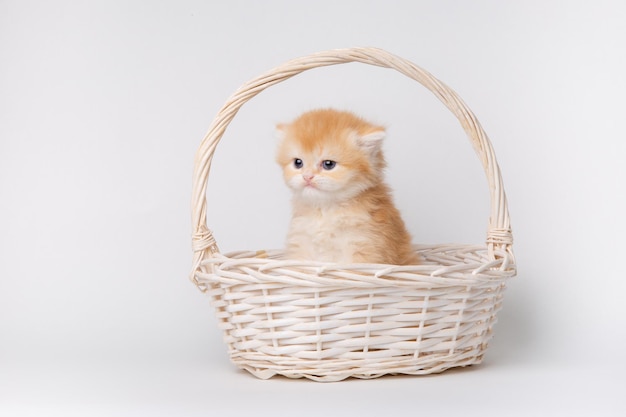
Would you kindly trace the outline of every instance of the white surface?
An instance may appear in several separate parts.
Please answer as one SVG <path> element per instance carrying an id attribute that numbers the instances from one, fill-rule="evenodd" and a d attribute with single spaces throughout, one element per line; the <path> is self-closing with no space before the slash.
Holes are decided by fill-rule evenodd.
<path id="1" fill-rule="evenodd" d="M 623 260 L 626 205 L 624 201 L 626 30 L 626 9 L 621 1 L 583 1 L 281 2 L 121 2 L 5 2 L 0 3 L 0 312 L 0 415 L 246 415 L 395 414 L 472 415 L 623 415 L 626 411 L 623 352 L 626 341 Z M 191 260 L 189 208 L 192 155 L 217 110 L 238 85 L 287 59 L 326 49 L 352 46 L 378 46 L 414 61 L 454 88 L 475 112 L 494 143 L 508 193 L 520 275 L 510 283 L 494 338 L 484 365 L 431 377 L 387 378 L 326 384 L 280 379 L 260 381 L 230 366 L 209 303 L 187 280 Z M 416 241 L 479 243 L 484 237 L 488 214 L 487 191 L 480 167 L 455 120 L 428 92 L 396 73 L 354 64 L 311 71 L 263 93 L 242 109 L 219 146 L 209 184 L 209 222 L 223 251 L 280 247 L 288 218 L 288 195 L 273 161 L 273 125 L 314 106 L 341 106 L 388 125 L 389 181 Z M 425 176 L 441 181 L 437 188 L 420 183 Z"/>

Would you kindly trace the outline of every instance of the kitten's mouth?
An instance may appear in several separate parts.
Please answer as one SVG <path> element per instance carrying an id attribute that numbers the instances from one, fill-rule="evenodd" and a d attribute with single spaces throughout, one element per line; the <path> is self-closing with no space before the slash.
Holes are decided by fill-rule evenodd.
<path id="1" fill-rule="evenodd" d="M 304 181 L 304 189 L 318 189 L 317 184 L 313 181 L 310 179 L 308 179 Z"/>
<path id="2" fill-rule="evenodd" d="M 301 192 L 303 195 L 316 196 L 323 191 L 316 185 L 314 184 L 306 184 L 302 187 Z"/>

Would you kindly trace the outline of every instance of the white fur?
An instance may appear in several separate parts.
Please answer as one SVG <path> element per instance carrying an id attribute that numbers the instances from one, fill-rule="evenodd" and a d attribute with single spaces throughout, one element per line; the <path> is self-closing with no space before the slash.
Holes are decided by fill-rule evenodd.
<path id="1" fill-rule="evenodd" d="M 290 230 L 286 240 L 290 249 L 289 256 L 296 259 L 313 259 L 324 262 L 351 263 L 355 254 L 363 244 L 367 244 L 371 239 L 366 229 L 361 227 L 369 221 L 364 214 L 355 215 L 355 212 L 347 211 L 338 205 L 328 207 L 321 207 L 308 211 L 305 215 L 296 215 L 292 218 Z"/>

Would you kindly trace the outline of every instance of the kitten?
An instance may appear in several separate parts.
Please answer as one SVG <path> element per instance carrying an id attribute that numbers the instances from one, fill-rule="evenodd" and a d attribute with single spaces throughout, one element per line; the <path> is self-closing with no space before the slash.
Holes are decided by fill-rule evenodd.
<path id="1" fill-rule="evenodd" d="M 350 113 L 327 109 L 306 112 L 290 124 L 279 124 L 277 128 L 280 139 L 276 160 L 282 168 L 285 182 L 293 192 L 293 212 L 287 239 L 287 254 L 288 258 L 342 263 L 380 263 L 401 265 L 418 263 L 418 257 L 411 247 L 411 239 L 398 210 L 393 204 L 389 188 L 383 181 L 383 170 L 386 165 L 381 147 L 386 132 L 383 127 L 373 125 Z"/>

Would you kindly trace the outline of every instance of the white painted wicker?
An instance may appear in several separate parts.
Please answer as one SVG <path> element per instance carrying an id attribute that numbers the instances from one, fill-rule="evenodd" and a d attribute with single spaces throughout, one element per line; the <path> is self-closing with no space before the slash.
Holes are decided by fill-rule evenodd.
<path id="1" fill-rule="evenodd" d="M 238 366 L 263 379 L 278 374 L 294 378 L 304 377 L 320 381 L 337 381 L 348 377 L 373 378 L 388 374 L 427 374 L 481 362 L 501 305 L 505 281 L 516 274 L 507 204 L 500 171 L 490 141 L 473 114 L 456 93 L 418 66 L 380 49 L 366 47 L 326 51 L 290 61 L 245 84 L 235 92 L 216 116 L 196 155 L 192 205 L 194 253 L 192 279 L 198 288 L 210 296 L 232 360 Z M 490 190 L 491 208 L 486 245 L 421 245 L 416 247 L 424 261 L 420 266 L 404 266 L 367 264 L 343 265 L 287 260 L 282 251 L 264 251 L 221 254 L 206 223 L 206 189 L 213 153 L 226 128 L 242 105 L 265 89 L 309 69 L 350 62 L 357 62 L 394 69 L 421 84 L 435 94 L 458 119 L 466 132 L 485 170 Z"/>

